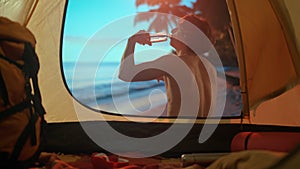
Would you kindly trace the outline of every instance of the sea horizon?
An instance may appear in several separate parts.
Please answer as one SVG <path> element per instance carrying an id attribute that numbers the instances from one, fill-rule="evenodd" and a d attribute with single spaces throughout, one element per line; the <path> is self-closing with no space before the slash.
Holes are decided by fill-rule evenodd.
<path id="1" fill-rule="evenodd" d="M 69 61 L 67 62 L 63 62 L 63 69 L 66 82 L 69 90 L 76 99 L 83 104 L 93 109 L 124 115 L 146 115 L 142 112 L 152 112 L 148 109 L 157 109 L 160 107 L 164 108 L 167 102 L 164 85 L 163 81 L 158 82 L 155 80 L 139 82 L 125 82 L 117 78 L 117 73 L 120 62 L 104 62 L 100 63 L 94 62 L 82 62 L 78 63 Z M 240 116 L 242 104 L 240 90 L 239 86 L 231 86 L 227 88 L 226 104 L 223 116 Z M 230 71 L 237 74 L 238 69 L 231 67 L 226 67 L 224 71 Z M 128 106 L 128 103 L 132 104 L 134 106 Z M 128 107 L 134 107 L 134 109 L 130 108 Z M 128 102 L 129 99 L 132 102 Z M 116 108 L 116 104 L 118 104 Z"/>

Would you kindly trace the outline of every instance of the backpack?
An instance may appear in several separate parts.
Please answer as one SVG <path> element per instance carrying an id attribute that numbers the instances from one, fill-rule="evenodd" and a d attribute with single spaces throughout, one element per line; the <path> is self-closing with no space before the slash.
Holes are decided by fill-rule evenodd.
<path id="1" fill-rule="evenodd" d="M 32 43 L 33 36 L 28 29 L 1 16 L 0 21 L 0 78 L 0 132 L 0 168 L 28 168 L 36 161 L 40 154 L 46 122 L 44 118 L 45 111 L 42 105 L 41 96 L 39 88 L 37 75 L 39 68 L 39 61 Z"/>

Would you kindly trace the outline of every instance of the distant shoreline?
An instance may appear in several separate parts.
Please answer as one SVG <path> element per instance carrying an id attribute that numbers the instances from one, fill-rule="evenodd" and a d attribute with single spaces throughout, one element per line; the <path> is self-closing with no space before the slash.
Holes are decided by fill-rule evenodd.
<path id="1" fill-rule="evenodd" d="M 112 76 L 120 64 L 116 62 L 109 62 L 101 65 L 101 74 L 95 70 L 98 63 L 81 63 L 80 70 L 76 76 L 72 77 L 74 67 L 75 63 L 67 62 L 64 65 L 64 73 L 69 75 L 66 78 L 67 83 L 70 87 L 70 90 L 73 96 L 83 104 L 95 109 L 118 114 L 137 115 L 145 116 L 149 115 L 153 116 L 166 115 L 165 109 L 167 101 L 165 93 L 164 82 L 157 83 L 154 79 L 153 81 L 136 82 L 130 83 L 121 81 L 117 77 L 113 78 Z M 240 91 L 238 84 L 239 80 L 239 72 L 238 68 L 225 67 L 225 69 L 227 84 L 227 99 L 223 116 L 236 116 L 240 115 L 242 106 Z M 96 72 L 96 76 L 92 76 L 90 72 Z M 220 82 L 226 79 L 219 78 Z M 118 106 L 117 110 L 114 103 Z M 150 96 L 151 100 L 148 100 Z"/>

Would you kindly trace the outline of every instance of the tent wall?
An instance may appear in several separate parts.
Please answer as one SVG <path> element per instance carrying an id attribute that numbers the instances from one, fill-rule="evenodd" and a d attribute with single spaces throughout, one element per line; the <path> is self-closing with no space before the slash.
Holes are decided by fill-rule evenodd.
<path id="1" fill-rule="evenodd" d="M 71 95 L 68 91 L 64 81 L 60 58 L 61 36 L 63 28 L 63 21 L 66 1 L 58 0 L 53 0 L 49 1 L 45 0 L 39 0 L 38 4 L 28 24 L 28 28 L 33 32 L 36 37 L 37 43 L 36 50 L 39 57 L 41 66 L 39 74 L 39 82 L 44 105 L 47 112 L 46 119 L 49 123 L 60 122 L 71 122 L 78 121 L 78 114 L 75 112 L 82 112 L 79 120 L 90 120 L 92 121 L 100 118 L 97 113 L 79 104 Z M 119 120 L 123 118 L 108 115 L 104 115 L 104 118 L 112 120 Z M 76 107 L 78 111 L 75 110 Z"/>
<path id="2" fill-rule="evenodd" d="M 283 22 L 280 22 L 278 14 L 274 11 L 274 7 L 269 0 L 228 0 L 228 4 L 231 14 L 235 37 L 239 63 L 241 68 L 241 79 L 244 108 L 244 113 L 251 111 L 250 118 L 251 122 L 257 124 L 289 125 L 296 126 L 300 126 L 300 105 L 296 103 L 300 98 L 299 86 L 295 86 L 299 83 L 300 75 L 299 69 L 300 65 L 298 55 L 293 54 L 287 40 L 289 33 L 283 29 Z M 298 4 L 298 12 L 300 6 Z"/>
<path id="3" fill-rule="evenodd" d="M 62 22 L 64 11 L 65 1 L 58 0 L 48 1 L 44 0 L 40 0 L 36 9 L 33 14 L 33 15 L 28 24 L 28 27 L 34 34 L 36 36 L 37 42 L 36 50 L 39 57 L 41 66 L 39 74 L 39 81 L 44 105 L 47 112 L 46 118 L 48 122 L 61 121 L 59 122 L 68 121 L 77 121 L 76 114 L 73 113 L 74 111 L 72 104 L 72 99 L 65 87 L 62 76 L 61 72 L 60 61 L 60 38 L 62 27 Z"/>
<path id="4" fill-rule="evenodd" d="M 28 22 L 30 18 L 33 13 L 38 2 L 38 0 L 28 0 L 24 1 L 16 0 L 11 0 L 7 1 L 2 1 L 0 4 L 0 16 L 4 16 L 11 19 L 12 20 L 18 22 L 23 25 L 27 25 Z"/>

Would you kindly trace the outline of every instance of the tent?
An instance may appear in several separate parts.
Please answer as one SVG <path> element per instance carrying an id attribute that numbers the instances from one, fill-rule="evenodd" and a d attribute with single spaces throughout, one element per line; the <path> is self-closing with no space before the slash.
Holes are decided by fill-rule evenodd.
<path id="1" fill-rule="evenodd" d="M 171 156 L 177 156 L 182 153 L 205 152 L 226 152 L 231 151 L 231 143 L 235 135 L 243 131 L 254 131 L 267 132 L 274 131 L 299 133 L 300 123 L 300 105 L 298 101 L 300 97 L 300 41 L 299 12 L 300 2 L 296 0 L 228 0 L 227 2 L 231 17 L 234 38 L 241 74 L 241 86 L 243 98 L 243 119 L 234 119 L 226 118 L 216 122 L 213 118 L 205 122 L 205 119 L 199 119 L 196 124 L 191 127 L 184 119 L 180 121 L 180 127 L 191 128 L 187 136 L 172 147 L 167 151 L 160 153 Z M 135 116 L 134 120 L 142 123 L 132 122 L 125 117 L 108 114 L 100 114 L 78 103 L 67 90 L 64 80 L 61 64 L 61 36 L 63 27 L 65 7 L 68 1 L 55 0 L 49 1 L 43 0 L 21 1 L 11 0 L 0 4 L 1 14 L 26 25 L 33 33 L 37 39 L 36 51 L 39 57 L 41 65 L 39 76 L 39 82 L 44 106 L 47 112 L 46 119 L 49 123 L 48 130 L 48 140 L 45 151 L 70 153 L 83 152 L 108 151 L 97 145 L 82 128 L 97 128 L 100 136 L 106 134 L 101 128 L 105 128 L 108 124 L 121 133 L 125 133 L 133 137 L 150 137 L 160 133 L 171 127 L 174 119 L 157 119 L 150 123 L 143 123 L 148 118 Z M 218 125 L 212 135 L 203 143 L 198 143 L 198 137 L 205 125 L 213 126 Z M 112 144 L 120 145 L 114 149 L 120 152 L 133 151 L 139 152 L 139 147 L 130 148 L 121 140 L 105 140 Z M 278 143 L 287 144 L 282 142 Z"/>
<path id="2" fill-rule="evenodd" d="M 229 5 L 231 9 L 234 29 L 239 60 L 240 65 L 243 70 L 241 74 L 242 93 L 245 93 L 244 100 L 248 100 L 244 104 L 244 112 L 250 112 L 252 114 L 250 118 L 253 123 L 269 124 L 292 125 L 299 126 L 296 112 L 300 109 L 296 105 L 297 99 L 299 92 L 299 86 L 296 86 L 299 82 L 299 41 L 298 43 L 299 31 L 296 19 L 299 14 L 291 8 L 297 6 L 297 1 L 254 1 L 248 2 L 229 1 Z"/>

